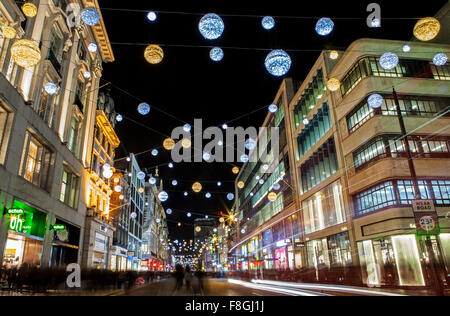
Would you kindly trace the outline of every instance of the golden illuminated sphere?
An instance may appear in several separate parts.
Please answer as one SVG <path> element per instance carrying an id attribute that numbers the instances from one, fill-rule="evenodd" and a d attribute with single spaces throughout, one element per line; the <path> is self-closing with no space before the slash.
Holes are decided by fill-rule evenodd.
<path id="1" fill-rule="evenodd" d="M 192 186 L 192 190 L 196 193 L 198 193 L 202 190 L 202 186 L 199 182 L 195 182 Z"/>
<path id="2" fill-rule="evenodd" d="M 334 50 L 330 52 L 330 57 L 331 59 L 336 60 L 339 56 L 339 55 L 338 51 Z"/>
<path id="3" fill-rule="evenodd" d="M 16 31 L 13 27 L 7 26 L 6 26 L 2 29 L 2 33 L 4 37 L 8 39 L 12 39 L 16 37 Z"/>
<path id="4" fill-rule="evenodd" d="M 160 63 L 163 59 L 164 55 L 164 53 L 162 49 L 159 45 L 151 44 L 153 45 L 150 45 L 145 49 L 144 56 L 148 63 L 149 62 L 151 64 L 156 64 Z"/>
<path id="5" fill-rule="evenodd" d="M 11 48 L 11 54 L 13 59 L 16 64 L 22 67 L 27 68 L 33 67 L 38 64 L 41 58 L 41 54 L 40 50 L 38 46 L 34 41 L 25 39 L 21 39 L 16 41 Z"/>
<path id="6" fill-rule="evenodd" d="M 245 185 L 246 184 L 242 181 L 239 181 L 237 184 L 237 185 L 239 189 L 243 189 Z"/>
<path id="7" fill-rule="evenodd" d="M 32 3 L 28 2 L 24 4 L 23 3 L 22 10 L 24 14 L 24 15 L 30 18 L 32 18 L 36 16 L 37 14 L 37 7 Z"/>
<path id="8" fill-rule="evenodd" d="M 119 198 L 121 200 L 125 199 L 124 198 L 124 195 L 120 195 Z"/>
<path id="9" fill-rule="evenodd" d="M 138 190 L 141 195 L 144 191 L 145 190 L 141 187 L 142 188 L 138 188 L 140 189 Z"/>
<path id="10" fill-rule="evenodd" d="M 200 232 L 201 231 L 201 227 L 197 226 L 195 229 L 196 232 Z"/>
<path id="11" fill-rule="evenodd" d="M 425 17 L 427 18 L 420 19 L 416 24 L 413 32 L 415 37 L 420 40 L 423 41 L 429 41 L 435 38 L 438 34 L 441 28 L 440 23 L 436 18 L 430 17 Z"/>
<path id="12" fill-rule="evenodd" d="M 222 223 L 226 220 L 222 217 L 220 219 L 219 217 L 219 222 Z"/>
<path id="13" fill-rule="evenodd" d="M 179 221 L 178 226 L 181 227 L 181 223 Z"/>
<path id="14" fill-rule="evenodd" d="M 270 192 L 268 195 L 268 197 L 269 201 L 273 202 L 276 201 L 277 198 L 277 194 L 274 192 Z"/>
<path id="15" fill-rule="evenodd" d="M 116 183 L 119 183 L 120 179 L 118 178 L 114 178 L 113 182 L 114 180 L 114 183 L 118 184 Z"/>
<path id="16" fill-rule="evenodd" d="M 233 173 L 234 174 L 238 174 L 239 172 L 240 171 L 238 167 L 233 167 L 232 171 Z"/>
<path id="17" fill-rule="evenodd" d="M 331 78 L 327 83 L 327 88 L 331 91 L 337 91 L 340 87 L 340 82 L 339 80 L 335 78 Z"/>
<path id="18" fill-rule="evenodd" d="M 167 150 L 171 150 L 173 149 L 175 145 L 175 141 L 171 138 L 166 138 L 168 139 L 165 139 L 163 143 L 163 147 Z"/>
<path id="19" fill-rule="evenodd" d="M 185 137 L 182 141 L 182 143 L 181 143 L 183 148 L 187 149 L 191 147 L 192 144 L 190 139 L 186 138 Z"/>

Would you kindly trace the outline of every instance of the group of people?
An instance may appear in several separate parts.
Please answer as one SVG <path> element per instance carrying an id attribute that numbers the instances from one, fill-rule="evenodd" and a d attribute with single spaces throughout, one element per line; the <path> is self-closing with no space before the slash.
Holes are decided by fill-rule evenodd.
<path id="1" fill-rule="evenodd" d="M 179 264 L 175 266 L 174 276 L 176 280 L 175 291 L 179 291 L 183 289 L 183 283 L 186 289 L 189 293 L 204 293 L 204 281 L 203 283 L 204 276 L 204 272 L 199 269 L 194 273 L 189 265 L 185 267 Z M 198 283 L 198 286 L 195 290 L 193 284 L 194 275 L 197 279 Z"/>

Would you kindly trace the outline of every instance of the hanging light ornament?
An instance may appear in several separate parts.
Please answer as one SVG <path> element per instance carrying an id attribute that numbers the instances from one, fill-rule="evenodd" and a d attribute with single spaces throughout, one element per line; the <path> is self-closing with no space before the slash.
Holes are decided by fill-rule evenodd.
<path id="1" fill-rule="evenodd" d="M 55 95 L 58 91 L 58 86 L 55 84 L 51 82 L 47 82 L 44 87 L 44 91 L 49 95 Z"/>
<path id="2" fill-rule="evenodd" d="M 146 115 L 150 113 L 150 106 L 146 103 L 142 103 L 140 104 L 139 104 L 137 109 L 140 114 L 142 115 Z"/>
<path id="3" fill-rule="evenodd" d="M 434 56 L 433 61 L 434 65 L 439 66 L 443 66 L 447 63 L 448 59 L 448 56 L 444 53 L 439 53 Z"/>
<path id="4" fill-rule="evenodd" d="M 113 175 L 113 171 L 110 169 L 107 169 L 103 170 L 103 177 L 107 179 L 110 179 Z"/>
<path id="5" fill-rule="evenodd" d="M 157 17 L 157 16 L 156 12 L 152 11 L 150 11 L 147 15 L 147 19 L 152 22 L 156 21 Z"/>
<path id="6" fill-rule="evenodd" d="M 114 192 L 120 193 L 122 190 L 122 186 L 118 185 L 116 186 L 115 186 L 114 190 L 116 191 Z"/>
<path id="7" fill-rule="evenodd" d="M 117 114 L 116 119 L 117 122 L 122 122 L 123 120 L 123 116 L 121 114 Z"/>
<path id="8" fill-rule="evenodd" d="M 268 197 L 269 201 L 273 202 L 277 200 L 277 194 L 274 192 L 270 192 L 268 195 Z"/>
<path id="9" fill-rule="evenodd" d="M 371 108 L 376 109 L 381 107 L 383 103 L 383 98 L 381 95 L 374 93 L 376 94 L 371 94 L 368 98 L 368 103 Z"/>
<path id="10" fill-rule="evenodd" d="M 274 28 L 275 26 L 275 22 L 274 18 L 270 16 L 267 16 L 263 18 L 261 23 L 263 28 L 267 30 L 270 30 Z"/>
<path id="11" fill-rule="evenodd" d="M 166 138 L 163 143 L 163 147 L 167 150 L 171 150 L 173 149 L 175 145 L 175 141 L 171 138 Z"/>
<path id="12" fill-rule="evenodd" d="M 303 121 L 303 123 L 305 126 L 309 124 L 309 121 L 306 117 Z"/>
<path id="13" fill-rule="evenodd" d="M 147 175 L 143 172 L 141 171 L 137 173 L 137 178 L 140 180 L 144 180 L 146 176 Z"/>
<path id="14" fill-rule="evenodd" d="M 25 2 L 22 7 L 22 11 L 26 17 L 33 18 L 37 15 L 37 8 L 34 4 L 30 2 Z"/>
<path id="15" fill-rule="evenodd" d="M 2 33 L 5 38 L 10 39 L 14 39 L 16 36 L 16 31 L 13 27 L 9 26 L 6 26 L 2 28 Z"/>
<path id="16" fill-rule="evenodd" d="M 182 143 L 181 143 L 183 148 L 187 149 L 191 147 L 192 144 L 190 139 L 186 138 L 185 137 L 182 141 Z"/>
<path id="17" fill-rule="evenodd" d="M 411 47 L 409 45 L 405 44 L 404 46 L 403 44 L 402 51 L 405 53 L 409 53 L 411 51 Z"/>
<path id="18" fill-rule="evenodd" d="M 187 217 L 189 217 L 189 219 L 192 215 L 189 211 L 187 214 Z"/>
<path id="19" fill-rule="evenodd" d="M 334 60 L 338 59 L 339 55 L 339 52 L 335 50 L 332 50 L 330 53 L 330 59 Z"/>
<path id="20" fill-rule="evenodd" d="M 177 224 L 179 228 L 180 227 L 181 227 L 182 224 L 180 222 Z"/>
<path id="21" fill-rule="evenodd" d="M 183 126 L 183 130 L 188 133 L 189 132 L 190 132 L 192 128 L 190 124 L 186 124 Z"/>
<path id="22" fill-rule="evenodd" d="M 223 59 L 224 55 L 224 53 L 222 49 L 218 47 L 215 47 L 210 50 L 210 56 L 211 60 L 216 61 L 214 62 L 219 62 Z"/>
<path id="23" fill-rule="evenodd" d="M 94 26 L 98 24 L 100 21 L 100 15 L 98 11 L 93 7 L 86 7 L 81 13 L 81 18 L 84 23 L 90 26 Z"/>
<path id="24" fill-rule="evenodd" d="M 154 44 L 151 44 L 145 49 L 144 56 L 147 62 L 151 64 L 157 64 L 161 62 L 163 60 L 164 56 L 164 52 L 162 48 L 158 45 Z"/>
<path id="25" fill-rule="evenodd" d="M 249 156 L 245 154 L 243 154 L 242 156 L 241 154 L 240 160 L 241 162 L 246 163 L 249 161 Z"/>
<path id="26" fill-rule="evenodd" d="M 238 167 L 233 167 L 232 170 L 233 174 L 238 174 L 240 170 Z"/>
<path id="27" fill-rule="evenodd" d="M 153 149 L 151 153 L 153 157 L 154 155 L 155 157 L 158 155 L 159 151 L 156 149 Z"/>
<path id="28" fill-rule="evenodd" d="M 184 192 L 184 196 L 188 196 L 188 192 Z"/>
<path id="29" fill-rule="evenodd" d="M 202 187 L 201 183 L 197 182 L 196 182 L 192 185 L 192 189 L 195 193 L 199 193 L 202 189 Z"/>
<path id="30" fill-rule="evenodd" d="M 239 189 L 243 189 L 245 187 L 245 183 L 243 181 L 239 181 L 237 184 L 237 185 Z"/>
<path id="31" fill-rule="evenodd" d="M 225 221 L 226 220 L 222 217 L 220 217 L 219 220 L 220 223 L 224 223 Z"/>
<path id="32" fill-rule="evenodd" d="M 227 130 L 228 129 L 228 125 L 227 124 L 223 124 L 222 127 L 223 130 Z"/>
<path id="33" fill-rule="evenodd" d="M 227 195 L 227 199 L 231 201 L 232 200 L 234 199 L 234 194 L 232 193 L 228 193 Z"/>
<path id="34" fill-rule="evenodd" d="M 195 229 L 195 230 L 197 233 L 201 231 L 201 227 L 197 226 Z"/>
<path id="35" fill-rule="evenodd" d="M 177 180 L 173 180 L 172 183 L 173 186 L 177 186 L 178 185 L 178 181 Z"/>
<path id="36" fill-rule="evenodd" d="M 85 71 L 83 74 L 83 77 L 86 79 L 90 79 L 91 77 L 91 73 L 89 71 Z"/>
<path id="37" fill-rule="evenodd" d="M 222 36 L 224 29 L 224 22 L 217 14 L 211 13 L 202 17 L 199 23 L 199 30 L 202 35 L 205 39 L 212 40 L 218 39 L 218 38 Z"/>
<path id="38" fill-rule="evenodd" d="M 265 60 L 265 66 L 267 70 L 271 75 L 279 77 L 285 75 L 289 70 L 292 64 L 291 58 L 285 51 L 281 50 L 272 50 L 267 56 Z"/>
<path id="39" fill-rule="evenodd" d="M 209 192 L 205 194 L 205 196 L 207 199 L 211 198 L 212 194 L 211 196 L 211 192 L 210 194 Z"/>
<path id="40" fill-rule="evenodd" d="M 211 159 L 211 155 L 209 153 L 205 152 L 203 154 L 203 160 L 208 161 Z"/>
<path id="41" fill-rule="evenodd" d="M 386 70 L 390 70 L 396 68 L 399 62 L 399 59 L 397 55 L 395 53 L 389 52 L 387 52 L 381 56 L 379 62 L 382 68 Z"/>
<path id="42" fill-rule="evenodd" d="M 140 187 L 138 190 L 138 191 L 140 194 L 144 193 L 144 188 Z"/>
<path id="43" fill-rule="evenodd" d="M 436 18 L 432 17 L 427 17 L 419 20 L 416 24 L 413 31 L 415 37 L 420 40 L 423 41 L 429 41 L 433 39 L 439 34 L 440 28 L 441 28 L 440 23 Z"/>
<path id="44" fill-rule="evenodd" d="M 256 142 L 256 141 L 251 138 L 248 138 L 245 142 L 245 148 L 250 151 L 254 149 L 255 148 L 257 143 Z"/>
<path id="45" fill-rule="evenodd" d="M 16 64 L 24 68 L 28 68 L 33 67 L 39 63 L 41 58 L 41 53 L 38 45 L 34 41 L 25 39 L 20 39 L 13 44 L 11 48 L 11 54 L 13 59 Z"/>
<path id="46" fill-rule="evenodd" d="M 331 91 L 337 91 L 340 87 L 340 81 L 336 78 L 332 78 L 328 80 L 327 84 L 327 88 Z"/>
<path id="47" fill-rule="evenodd" d="M 322 36 L 326 36 L 330 34 L 333 31 L 334 27 L 334 22 L 329 18 L 324 17 L 324 18 L 319 19 L 316 25 L 316 27 L 315 29 L 318 34 Z"/>
<path id="48" fill-rule="evenodd" d="M 168 196 L 169 197 L 167 192 L 165 191 L 161 191 L 158 195 L 159 200 L 162 202 L 164 202 L 168 200 Z"/>
<path id="49" fill-rule="evenodd" d="M 149 182 L 150 184 L 154 185 L 156 182 L 156 178 L 152 177 L 150 177 Z"/>
<path id="50" fill-rule="evenodd" d="M 93 53 L 97 52 L 98 48 L 98 45 L 95 43 L 90 43 L 88 46 L 88 50 Z"/>
<path id="51" fill-rule="evenodd" d="M 274 104 L 271 104 L 268 109 L 270 113 L 276 113 L 278 110 L 278 106 Z"/>
<path id="52" fill-rule="evenodd" d="M 275 183 L 273 186 L 274 191 L 275 190 L 279 190 L 280 188 L 280 184 L 279 183 Z"/>

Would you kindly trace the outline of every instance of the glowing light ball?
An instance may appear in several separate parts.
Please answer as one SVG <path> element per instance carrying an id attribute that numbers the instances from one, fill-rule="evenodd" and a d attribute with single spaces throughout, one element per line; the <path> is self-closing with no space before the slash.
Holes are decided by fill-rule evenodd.
<path id="1" fill-rule="evenodd" d="M 98 45 L 95 43 L 90 43 L 88 46 L 88 50 L 93 53 L 97 52 L 98 48 Z"/>
<path id="2" fill-rule="evenodd" d="M 107 179 L 111 178 L 113 175 L 113 173 L 111 169 L 105 169 L 107 170 L 103 170 L 103 177 Z"/>
<path id="3" fill-rule="evenodd" d="M 269 201 L 273 202 L 277 200 L 277 194 L 274 192 L 270 192 L 268 195 L 268 197 Z"/>
<path id="4" fill-rule="evenodd" d="M 137 217 L 137 213 L 136 212 L 132 212 L 130 215 L 131 218 L 135 219 Z"/>
<path id="5" fill-rule="evenodd" d="M 245 183 L 243 181 L 239 181 L 237 184 L 237 185 L 239 189 L 243 189 L 245 187 Z"/>
<path id="6" fill-rule="evenodd" d="M 140 180 L 144 180 L 146 176 L 147 175 L 143 172 L 141 171 L 137 173 L 137 178 Z"/>
<path id="7" fill-rule="evenodd" d="M 278 106 L 274 104 L 271 104 L 268 109 L 270 113 L 271 112 L 272 113 L 276 113 L 278 110 Z"/>
<path id="8" fill-rule="evenodd" d="M 3 27 L 2 32 L 3 36 L 8 39 L 12 39 L 16 37 L 16 30 L 12 27 L 8 26 L 4 26 L 6 27 Z"/>
<path id="9" fill-rule="evenodd" d="M 309 124 L 309 120 L 305 118 L 303 121 L 303 123 L 305 126 Z"/>
<path id="10" fill-rule="evenodd" d="M 200 232 L 201 231 L 201 227 L 197 226 L 195 229 L 196 232 Z"/>
<path id="11" fill-rule="evenodd" d="M 234 199 L 234 194 L 233 193 L 229 193 L 227 196 L 227 199 L 231 201 L 232 200 Z"/>
<path id="12" fill-rule="evenodd" d="M 167 150 L 171 150 L 173 149 L 175 145 L 175 141 L 171 138 L 166 138 L 168 139 L 165 139 L 163 143 L 163 147 Z"/>
<path id="13" fill-rule="evenodd" d="M 181 227 L 182 224 L 180 222 L 177 224 L 179 228 L 180 227 Z"/>
<path id="14" fill-rule="evenodd" d="M 396 68 L 399 62 L 399 59 L 397 55 L 394 53 L 390 52 L 386 52 L 386 53 L 382 55 L 379 62 L 381 67 L 386 70 L 390 70 Z"/>
<path id="15" fill-rule="evenodd" d="M 440 23 L 436 18 L 430 17 L 425 17 L 427 18 L 420 19 L 416 24 L 413 31 L 414 36 L 418 39 L 422 41 L 429 41 L 435 38 L 439 33 L 441 27 Z"/>
<path id="16" fill-rule="evenodd" d="M 168 200 L 168 196 L 169 197 L 167 192 L 163 191 L 161 191 L 158 195 L 159 200 L 162 202 L 164 202 Z"/>
<path id="17" fill-rule="evenodd" d="M 151 64 L 157 64 L 161 62 L 163 60 L 164 56 L 164 52 L 162 48 L 158 45 L 154 44 L 151 44 L 145 49 L 144 56 L 147 62 Z"/>
<path id="18" fill-rule="evenodd" d="M 191 147 L 192 144 L 190 139 L 186 138 L 185 137 L 182 141 L 182 143 L 181 143 L 183 148 L 187 149 Z"/>
<path id="19" fill-rule="evenodd" d="M 205 152 L 204 154 L 203 152 L 203 160 L 208 161 L 211 159 L 211 155 L 209 153 Z"/>
<path id="20" fill-rule="evenodd" d="M 233 167 L 232 171 L 234 175 L 235 174 L 238 174 L 240 170 L 238 167 Z"/>
<path id="21" fill-rule="evenodd" d="M 329 18 L 324 17 L 324 18 L 319 19 L 316 25 L 315 29 L 318 34 L 322 36 L 326 36 L 330 34 L 333 31 L 334 27 L 334 22 Z"/>
<path id="22" fill-rule="evenodd" d="M 227 124 L 223 124 L 222 127 L 223 131 L 224 130 L 228 129 L 228 125 Z"/>
<path id="23" fill-rule="evenodd" d="M 381 107 L 383 103 L 383 98 L 381 95 L 377 94 L 373 94 L 368 97 L 368 103 L 371 108 L 376 109 Z"/>
<path id="24" fill-rule="evenodd" d="M 411 51 L 411 47 L 410 46 L 405 44 L 404 46 L 403 44 L 402 51 L 405 53 L 407 53 Z"/>
<path id="25" fill-rule="evenodd" d="M 275 183 L 273 186 L 274 191 L 275 190 L 279 190 L 280 188 L 280 184 L 279 183 Z"/>
<path id="26" fill-rule="evenodd" d="M 337 91 L 340 87 L 340 81 L 336 78 L 332 78 L 328 80 L 327 84 L 327 88 L 331 91 Z"/>
<path id="27" fill-rule="evenodd" d="M 262 167 L 262 169 L 265 173 L 269 168 L 269 165 L 268 164 L 264 164 Z"/>
<path id="28" fill-rule="evenodd" d="M 81 13 L 81 18 L 84 23 L 90 26 L 94 26 L 97 25 L 100 21 L 100 15 L 98 11 L 95 8 L 91 7 L 86 7 Z"/>
<path id="29" fill-rule="evenodd" d="M 150 177 L 149 182 L 149 183 L 153 185 L 154 184 L 156 183 L 156 179 L 154 177 Z"/>
<path id="30" fill-rule="evenodd" d="M 218 141 L 218 146 L 223 146 L 223 141 Z"/>
<path id="31" fill-rule="evenodd" d="M 116 190 L 114 191 L 118 193 L 122 191 L 122 186 L 118 185 L 116 186 L 115 186 L 114 190 Z"/>
<path id="32" fill-rule="evenodd" d="M 222 36 L 224 29 L 224 22 L 217 14 L 211 13 L 202 17 L 199 23 L 199 30 L 202 35 L 205 39 L 212 40 L 218 39 L 218 38 Z"/>
<path id="33" fill-rule="evenodd" d="M 245 232 L 245 229 L 242 229 L 241 232 L 243 234 L 245 234 L 246 230 Z"/>
<path id="34" fill-rule="evenodd" d="M 22 7 L 22 11 L 26 17 L 32 18 L 36 16 L 38 11 L 36 6 L 33 3 L 29 2 L 25 2 Z"/>
<path id="35" fill-rule="evenodd" d="M 220 182 L 221 181 L 217 182 L 217 186 L 219 186 L 219 187 L 223 184 Z"/>
<path id="36" fill-rule="evenodd" d="M 193 215 L 191 213 L 187 213 L 187 217 L 191 217 Z"/>
<path id="37" fill-rule="evenodd" d="M 150 106 L 146 103 L 142 103 L 140 104 L 139 104 L 137 109 L 140 114 L 142 115 L 146 115 L 150 113 Z"/>
<path id="38" fill-rule="evenodd" d="M 195 193 L 199 193 L 202 189 L 202 187 L 201 183 L 197 182 L 196 182 L 192 185 L 192 189 Z"/>
<path id="39" fill-rule="evenodd" d="M 264 184 L 264 180 L 262 179 L 261 178 L 258 182 L 260 183 L 258 184 L 262 184 L 260 185 Z"/>
<path id="40" fill-rule="evenodd" d="M 173 180 L 172 183 L 173 186 L 177 186 L 178 184 L 177 180 Z"/>
<path id="41" fill-rule="evenodd" d="M 205 197 L 209 199 L 210 197 L 211 199 L 212 194 L 211 196 L 211 192 L 210 194 L 209 192 L 205 194 Z"/>
<path id="42" fill-rule="evenodd" d="M 47 82 L 44 87 L 44 91 L 49 95 L 55 95 L 58 91 L 58 86 L 55 84 L 51 82 Z"/>
<path id="43" fill-rule="evenodd" d="M 91 77 L 91 73 L 88 71 L 87 71 L 83 73 L 83 77 L 86 79 L 90 79 Z"/>
<path id="44" fill-rule="evenodd" d="M 188 192 L 184 192 L 184 196 L 188 196 Z"/>
<path id="45" fill-rule="evenodd" d="M 169 168 L 173 168 L 174 167 L 173 163 L 169 163 L 168 166 Z"/>
<path id="46" fill-rule="evenodd" d="M 186 132 L 190 132 L 192 128 L 190 124 L 186 124 L 183 126 L 183 130 Z"/>
<path id="47" fill-rule="evenodd" d="M 157 16 L 156 12 L 152 11 L 150 11 L 147 15 L 147 19 L 152 22 L 156 21 L 157 17 Z"/>
<path id="48" fill-rule="evenodd" d="M 265 66 L 267 70 L 271 75 L 279 77 L 285 75 L 290 69 L 292 62 L 290 57 L 285 51 L 281 50 L 272 50 L 267 56 L 265 60 Z"/>
<path id="49" fill-rule="evenodd" d="M 162 221 L 159 219 L 160 218 L 156 219 L 156 223 L 158 224 Z"/>
<path id="50" fill-rule="evenodd" d="M 225 219 L 222 217 L 220 217 L 219 220 L 220 223 L 224 223 Z"/>
<path id="51" fill-rule="evenodd" d="M 144 193 L 144 187 L 143 189 L 142 187 L 138 189 L 138 191 L 140 194 Z"/>
<path id="52" fill-rule="evenodd" d="M 373 28 L 377 28 L 381 27 L 381 20 L 379 19 L 373 19 L 371 22 L 371 27 Z"/>
<path id="53" fill-rule="evenodd" d="M 245 148 L 248 150 L 253 150 L 256 146 L 256 141 L 251 138 L 250 138 L 245 141 Z"/>
<path id="54" fill-rule="evenodd" d="M 215 47 L 210 50 L 210 57 L 212 61 L 218 62 L 222 60 L 224 56 L 224 53 L 222 49 L 218 47 Z"/>
<path id="55" fill-rule="evenodd" d="M 240 160 L 241 162 L 246 163 L 250 160 L 249 159 L 248 155 L 244 154 L 242 156 L 241 154 Z"/>
<path id="56" fill-rule="evenodd" d="M 16 41 L 11 48 L 11 54 L 14 62 L 21 67 L 26 68 L 33 67 L 39 63 L 41 58 L 41 53 L 38 45 L 34 41 L 25 39 L 21 39 Z"/>
<path id="57" fill-rule="evenodd" d="M 440 54 L 435 55 L 433 59 L 433 61 L 434 65 L 439 66 L 443 66 L 447 63 L 448 59 L 448 57 L 447 55 L 443 53 L 438 53 Z"/>
<path id="58" fill-rule="evenodd" d="M 158 151 L 157 149 L 153 149 L 151 153 L 153 157 L 154 156 L 157 156 L 159 152 Z"/>
<path id="59" fill-rule="evenodd" d="M 329 57 L 330 55 L 330 59 L 334 60 L 338 59 L 339 55 L 339 52 L 335 50 L 333 50 L 332 52 L 331 50 Z"/>
<path id="60" fill-rule="evenodd" d="M 274 18 L 270 16 L 267 16 L 263 18 L 261 23 L 263 28 L 267 30 L 270 30 L 274 28 L 275 26 L 275 22 Z"/>
<path id="61" fill-rule="evenodd" d="M 172 209 L 167 209 L 166 212 L 169 216 L 170 215 L 172 214 Z"/>
<path id="62" fill-rule="evenodd" d="M 120 195 L 119 198 L 121 200 L 123 200 L 125 198 L 124 195 Z"/>

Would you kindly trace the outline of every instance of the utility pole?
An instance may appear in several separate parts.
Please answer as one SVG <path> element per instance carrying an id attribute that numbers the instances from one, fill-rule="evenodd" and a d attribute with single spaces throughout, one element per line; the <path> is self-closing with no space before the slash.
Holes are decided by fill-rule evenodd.
<path id="1" fill-rule="evenodd" d="M 395 102 L 397 115 L 399 122 L 401 133 L 405 148 L 408 162 L 409 169 L 411 176 L 415 193 L 415 200 L 421 200 L 421 196 L 414 164 L 405 126 L 399 103 L 398 96 L 394 87 L 393 88 L 393 94 Z M 438 296 L 444 296 L 444 290 L 443 285 L 439 277 L 441 266 L 442 260 L 441 258 L 442 254 L 438 239 L 436 239 L 437 244 L 438 248 L 438 258 L 435 257 L 435 255 L 430 235 L 428 233 L 425 237 L 425 244 L 429 258 L 431 266 L 431 270 L 432 278 L 434 284 L 434 288 Z"/>

